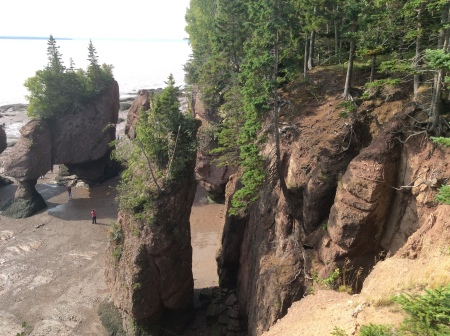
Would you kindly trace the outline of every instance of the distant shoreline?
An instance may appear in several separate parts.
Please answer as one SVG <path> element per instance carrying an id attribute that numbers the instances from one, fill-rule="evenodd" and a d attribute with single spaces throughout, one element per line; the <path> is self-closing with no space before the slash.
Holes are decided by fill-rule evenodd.
<path id="1" fill-rule="evenodd" d="M 0 39 L 4 39 L 13 40 L 17 39 L 18 40 L 47 40 L 50 38 L 48 37 L 44 37 L 26 36 L 0 36 Z M 55 40 L 74 40 L 71 38 L 59 37 L 55 37 Z"/>
<path id="2" fill-rule="evenodd" d="M 149 39 L 141 38 L 143 39 L 137 38 L 123 38 L 117 37 L 119 38 L 105 37 L 95 38 L 77 37 L 73 38 L 65 37 L 54 37 L 55 40 L 66 40 L 70 41 L 77 40 L 84 40 L 107 41 L 120 41 L 143 42 L 164 42 L 181 43 L 181 42 L 185 43 L 189 43 L 189 40 L 187 38 L 179 39 L 163 39 L 153 38 Z M 34 36 L 0 36 L 0 40 L 48 40 L 50 37 Z"/>

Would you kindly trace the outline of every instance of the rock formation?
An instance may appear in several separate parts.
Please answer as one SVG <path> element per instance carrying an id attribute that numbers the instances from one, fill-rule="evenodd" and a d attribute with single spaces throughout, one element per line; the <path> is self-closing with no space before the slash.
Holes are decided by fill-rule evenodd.
<path id="1" fill-rule="evenodd" d="M 125 133 L 129 139 L 134 139 L 136 135 L 136 127 L 141 111 L 147 111 L 150 107 L 149 98 L 150 90 L 139 90 L 138 95 L 132 103 L 127 116 L 127 120 L 125 128 Z"/>
<path id="2" fill-rule="evenodd" d="M 12 150 L 5 162 L 5 174 L 16 178 L 19 184 L 15 197 L 10 204 L 6 204 L 3 210 L 3 214 L 17 218 L 29 216 L 46 207 L 44 200 L 36 191 L 35 186 L 39 177 L 49 171 L 54 164 L 66 164 L 71 173 L 76 172 L 78 176 L 88 182 L 100 181 L 113 176 L 115 172 L 114 164 L 109 157 L 111 149 L 108 144 L 115 139 L 115 125 L 118 121 L 119 99 L 119 91 L 117 82 L 114 82 L 99 98 L 69 116 L 65 114 L 64 118 L 45 120 L 32 120 L 21 129 L 21 137 Z"/>
<path id="3" fill-rule="evenodd" d="M 189 217 L 192 205 L 195 197 L 196 183 L 193 175 L 194 167 L 194 157 L 185 172 L 186 179 L 171 184 L 170 188 L 160 191 L 153 201 L 154 211 L 151 218 L 137 219 L 135 215 L 120 211 L 113 241 L 109 248 L 107 256 L 106 279 L 111 290 L 115 306 L 122 311 L 124 318 L 124 323 L 129 335 L 135 335 L 132 324 L 152 328 L 154 323 L 177 334 L 191 318 L 194 299 L 192 267 L 192 253 Z"/>
<path id="4" fill-rule="evenodd" d="M 229 177 L 236 172 L 237 168 L 228 165 L 220 166 L 217 161 L 219 155 L 215 154 L 211 154 L 211 150 L 217 147 L 217 141 L 213 139 L 211 134 L 218 131 L 214 130 L 219 120 L 216 113 L 212 113 L 211 109 L 205 106 L 201 99 L 203 95 L 196 89 L 192 95 L 190 105 L 196 119 L 201 120 L 202 124 L 200 128 L 198 137 L 199 141 L 199 147 L 197 155 L 197 162 L 195 172 L 197 181 L 206 192 L 209 198 L 216 202 L 223 203 L 225 199 L 225 190 Z"/>
<path id="5" fill-rule="evenodd" d="M 381 250 L 380 243 L 386 227 L 386 222 L 389 216 L 394 195 L 400 155 L 400 142 L 394 138 L 399 135 L 402 124 L 400 118 L 396 118 L 384 127 L 370 145 L 366 148 L 351 162 L 338 187 L 335 200 L 328 220 L 327 233 L 324 237 L 319 250 L 322 261 L 328 265 L 329 270 L 335 269 L 337 263 L 342 266 L 345 258 L 352 259 L 353 269 L 365 268 L 367 273 L 376 256 Z"/>
<path id="6" fill-rule="evenodd" d="M 210 150 L 216 147 L 216 143 L 210 143 L 204 148 L 199 148 L 197 155 L 197 162 L 195 170 L 196 179 L 200 185 L 206 192 L 209 198 L 214 201 L 220 203 L 224 202 L 226 185 L 231 175 L 236 172 L 236 168 L 231 166 L 219 166 L 215 160 L 219 157 L 216 155 L 210 154 Z M 203 125 L 199 131 L 199 135 L 202 133 Z M 202 121 L 205 126 L 207 121 Z"/>
<path id="7" fill-rule="evenodd" d="M 423 138 L 408 136 L 415 133 L 411 120 L 421 119 L 414 105 L 399 101 L 364 104 L 352 118 L 339 118 L 338 99 L 329 96 L 326 102 L 305 104 L 281 113 L 280 137 L 281 157 L 281 171 L 287 187 L 287 193 L 282 192 L 276 168 L 274 154 L 274 139 L 269 136 L 262 153 L 269 159 L 267 182 L 260 191 L 259 200 L 250 206 L 245 216 L 227 216 L 222 234 L 222 246 L 217 256 L 220 287 L 236 289 L 242 316 L 247 316 L 249 335 L 260 335 L 285 314 L 290 304 L 307 294 L 312 285 L 312 274 L 326 279 L 334 269 L 348 267 L 347 280 L 353 279 L 350 284 L 355 292 L 361 290 L 361 284 L 376 262 L 388 254 L 399 253 L 414 257 L 421 249 L 422 229 L 413 234 L 422 224 L 431 228 L 438 218 L 443 221 L 443 212 L 432 213 L 437 187 L 446 182 L 450 169 L 442 152 L 438 164 L 430 162 L 431 152 L 436 157 L 437 149 Z M 239 175 L 233 175 L 227 185 L 227 207 L 239 181 Z M 373 121 L 378 113 L 383 125 Z M 421 147 L 421 153 L 421 159 L 416 158 Z M 270 129 L 270 124 L 263 129 Z M 406 250 L 401 246 L 409 246 Z"/>

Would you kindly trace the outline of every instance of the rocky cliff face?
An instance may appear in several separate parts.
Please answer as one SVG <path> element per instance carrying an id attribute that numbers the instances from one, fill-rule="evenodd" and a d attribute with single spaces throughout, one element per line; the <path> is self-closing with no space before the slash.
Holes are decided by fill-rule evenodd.
<path id="1" fill-rule="evenodd" d="M 192 312 L 193 300 L 192 253 L 189 219 L 191 208 L 195 195 L 196 183 L 193 177 L 193 163 L 191 168 L 185 173 L 193 178 L 187 178 L 159 194 L 154 202 L 155 212 L 152 219 L 144 220 L 138 220 L 131 215 L 121 211 L 116 229 L 117 237 L 110 246 L 107 256 L 106 278 L 111 290 L 115 305 L 122 311 L 127 331 L 130 336 L 135 334 L 132 324 L 142 327 L 152 328 L 152 323 L 158 323 L 166 329 L 179 332 Z"/>
<path id="2" fill-rule="evenodd" d="M 283 97 L 290 100 L 293 106 L 282 111 L 280 128 L 282 159 L 282 175 L 289 191 L 285 196 L 281 191 L 278 175 L 269 169 L 268 184 L 261 190 L 259 200 L 250 207 L 245 218 L 226 217 L 222 240 L 222 247 L 217 256 L 221 286 L 236 287 L 241 308 L 241 314 L 248 317 L 249 335 L 260 335 L 285 314 L 292 302 L 306 296 L 312 284 L 312 273 L 324 279 L 336 268 L 348 267 L 347 279 L 355 291 L 360 291 L 364 277 L 373 269 L 375 261 L 396 253 L 415 256 L 421 248 L 424 227 L 431 227 L 444 215 L 433 210 L 437 205 L 434 200 L 437 188 L 450 174 L 446 159 L 448 150 L 438 149 L 428 141 L 424 132 L 418 132 L 410 118 L 423 119 L 420 112 L 408 100 L 387 102 L 377 101 L 362 105 L 355 114 L 348 115 L 338 104 L 340 98 L 329 94 L 334 88 L 327 82 L 326 92 L 318 92 L 310 99 L 300 88 Z M 270 136 L 262 152 L 269 158 L 268 167 L 274 167 L 274 140 Z M 231 179 L 227 187 L 227 203 L 232 195 L 238 181 L 237 177 Z M 324 77 L 319 73 L 311 76 L 314 83 L 319 88 Z M 272 129 L 269 122 L 264 129 Z"/>
<path id="3" fill-rule="evenodd" d="M 21 137 L 5 161 L 5 174 L 16 178 L 19 184 L 15 197 L 11 204 L 6 204 L 3 214 L 14 217 L 27 217 L 46 207 L 45 203 L 34 187 L 39 177 L 49 171 L 54 164 L 67 164 L 70 172 L 75 173 L 88 182 L 103 180 L 115 174 L 114 164 L 109 157 L 111 151 L 109 144 L 115 137 L 115 125 L 118 121 L 119 101 L 119 91 L 117 82 L 114 82 L 99 98 L 74 113 L 55 120 L 32 120 L 21 129 Z"/>
<path id="4" fill-rule="evenodd" d="M 136 135 L 136 127 L 141 111 L 147 111 L 150 107 L 149 100 L 149 96 L 150 90 L 139 90 L 138 95 L 133 102 L 129 110 L 127 117 L 127 121 L 125 129 L 125 133 L 130 139 L 134 139 Z"/>
<path id="5" fill-rule="evenodd" d="M 236 167 L 228 166 L 220 166 L 217 161 L 219 156 L 216 154 L 211 154 L 211 150 L 217 147 L 217 142 L 212 134 L 217 132 L 216 128 L 219 121 L 217 113 L 212 113 L 211 109 L 205 106 L 201 100 L 202 96 L 201 93 L 194 90 L 190 104 L 196 119 L 201 120 L 202 124 L 198 132 L 199 148 L 197 154 L 197 162 L 195 170 L 196 179 L 201 186 L 207 193 L 208 197 L 215 202 L 223 203 L 225 199 L 225 190 L 229 177 L 237 171 Z"/>

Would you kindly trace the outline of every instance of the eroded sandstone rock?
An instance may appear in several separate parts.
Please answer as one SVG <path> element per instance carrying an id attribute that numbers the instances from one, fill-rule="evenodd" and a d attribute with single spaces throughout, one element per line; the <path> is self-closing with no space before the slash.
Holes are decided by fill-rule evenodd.
<path id="1" fill-rule="evenodd" d="M 367 147 L 351 162 L 338 187 L 334 203 L 331 209 L 327 229 L 329 237 L 325 236 L 320 247 L 320 254 L 323 261 L 332 266 L 334 262 L 343 263 L 345 258 L 350 258 L 355 268 L 364 265 L 367 271 L 368 266 L 374 261 L 374 257 L 380 250 L 380 242 L 385 231 L 385 227 L 390 211 L 394 195 L 400 154 L 400 142 L 394 140 L 402 125 L 401 120 L 397 118 L 389 123 Z"/>
<path id="2" fill-rule="evenodd" d="M 136 127 L 141 111 L 147 111 L 150 107 L 149 98 L 150 90 L 139 90 L 138 95 L 133 102 L 130 108 L 127 116 L 127 120 L 125 128 L 125 133 L 129 139 L 134 139 L 136 135 Z"/>
<path id="3" fill-rule="evenodd" d="M 32 180 L 36 181 L 42 175 L 49 171 L 51 166 L 52 144 L 51 139 L 50 128 L 47 121 L 40 119 L 33 119 L 23 126 L 20 131 L 21 136 L 16 144 L 11 151 L 9 155 L 5 160 L 4 166 L 6 174 L 15 178 L 19 181 L 26 181 Z"/>
<path id="4" fill-rule="evenodd" d="M 114 81 L 103 93 L 99 98 L 73 113 L 56 119 L 34 119 L 27 123 L 21 130 L 21 136 L 5 161 L 5 174 L 16 178 L 19 184 L 13 203 L 5 206 L 12 207 L 10 211 L 4 209 L 4 214 L 17 213 L 22 206 L 24 210 L 20 216 L 27 217 L 46 207 L 45 203 L 34 187 L 38 178 L 48 172 L 54 164 L 66 164 L 88 181 L 101 181 L 114 175 L 118 170 L 110 158 L 111 149 L 109 143 L 115 139 L 115 125 L 118 121 L 119 101 L 119 91 L 118 84 Z"/>
<path id="5" fill-rule="evenodd" d="M 125 314 L 125 321 L 135 320 L 137 324 L 148 323 L 160 320 L 166 313 L 186 313 L 193 307 L 192 249 L 190 241 L 190 228 L 189 219 L 191 208 L 195 195 L 195 181 L 187 178 L 182 184 L 159 194 L 155 201 L 155 212 L 152 221 L 137 220 L 133 215 L 120 212 L 118 222 L 121 239 L 110 245 L 108 253 L 106 272 L 107 282 L 111 290 L 115 305 Z"/>

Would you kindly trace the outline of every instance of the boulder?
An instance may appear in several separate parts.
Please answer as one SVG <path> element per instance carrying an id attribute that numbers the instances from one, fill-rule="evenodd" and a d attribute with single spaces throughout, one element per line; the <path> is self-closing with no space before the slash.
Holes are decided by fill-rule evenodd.
<path id="1" fill-rule="evenodd" d="M 70 115 L 48 120 L 40 119 L 33 119 L 22 127 L 20 138 L 5 161 L 5 174 L 16 178 L 19 185 L 14 198 L 4 209 L 3 214 L 15 217 L 27 217 L 46 207 L 45 202 L 35 189 L 36 182 L 39 177 L 49 171 L 54 164 L 65 164 L 69 169 L 69 173 L 73 173 L 71 169 L 75 171 L 80 178 L 92 183 L 102 181 L 117 174 L 119 166 L 110 160 L 111 149 L 109 143 L 115 139 L 115 125 L 118 121 L 119 101 L 119 90 L 118 85 L 115 81 L 103 93 L 100 97 Z M 0 133 L 0 147 L 2 145 Z"/>
<path id="2" fill-rule="evenodd" d="M 134 139 L 136 135 L 136 127 L 141 111 L 147 111 L 150 107 L 149 98 L 150 90 L 139 90 L 138 95 L 132 103 L 128 113 L 126 126 L 125 127 L 125 133 L 129 139 Z"/>
<path id="3" fill-rule="evenodd" d="M 38 193 L 35 187 L 37 180 L 33 180 L 31 181 L 19 181 L 17 190 L 15 195 L 13 199 L 6 203 L 2 209 L 2 215 L 13 218 L 23 218 L 28 217 L 47 207 L 46 203 L 42 196 Z"/>
<path id="4" fill-rule="evenodd" d="M 77 164 L 89 162 L 97 160 L 101 158 L 110 150 L 109 143 L 115 139 L 115 125 L 118 121 L 119 101 L 119 90 L 117 82 L 114 82 L 99 98 L 92 103 L 88 104 L 81 109 L 67 117 L 57 119 L 52 122 L 53 164 Z"/>
<path id="5" fill-rule="evenodd" d="M 25 181 L 36 180 L 42 175 L 50 170 L 52 162 L 52 146 L 50 128 L 46 120 L 39 119 L 33 119 L 23 126 L 20 131 L 21 136 L 4 162 L 5 175 L 14 177 L 19 181 Z"/>
<path id="6" fill-rule="evenodd" d="M 392 188 L 396 183 L 400 153 L 400 146 L 398 141 L 394 141 L 402 125 L 401 120 L 397 118 L 387 124 L 373 140 L 371 144 L 366 148 L 351 162 L 338 187 L 334 203 L 331 209 L 327 228 L 328 234 L 324 237 L 320 249 L 320 256 L 325 263 L 330 265 L 334 262 L 343 263 L 345 258 L 351 258 L 355 269 L 362 265 L 366 268 L 380 250 L 380 245 L 396 190 Z"/>
<path id="7" fill-rule="evenodd" d="M 197 162 L 195 172 L 197 181 L 206 192 L 209 198 L 215 202 L 223 203 L 225 198 L 225 189 L 230 176 L 237 170 L 231 166 L 225 166 L 221 167 L 216 164 L 214 160 L 218 156 L 205 154 L 198 152 L 197 155 Z"/>

